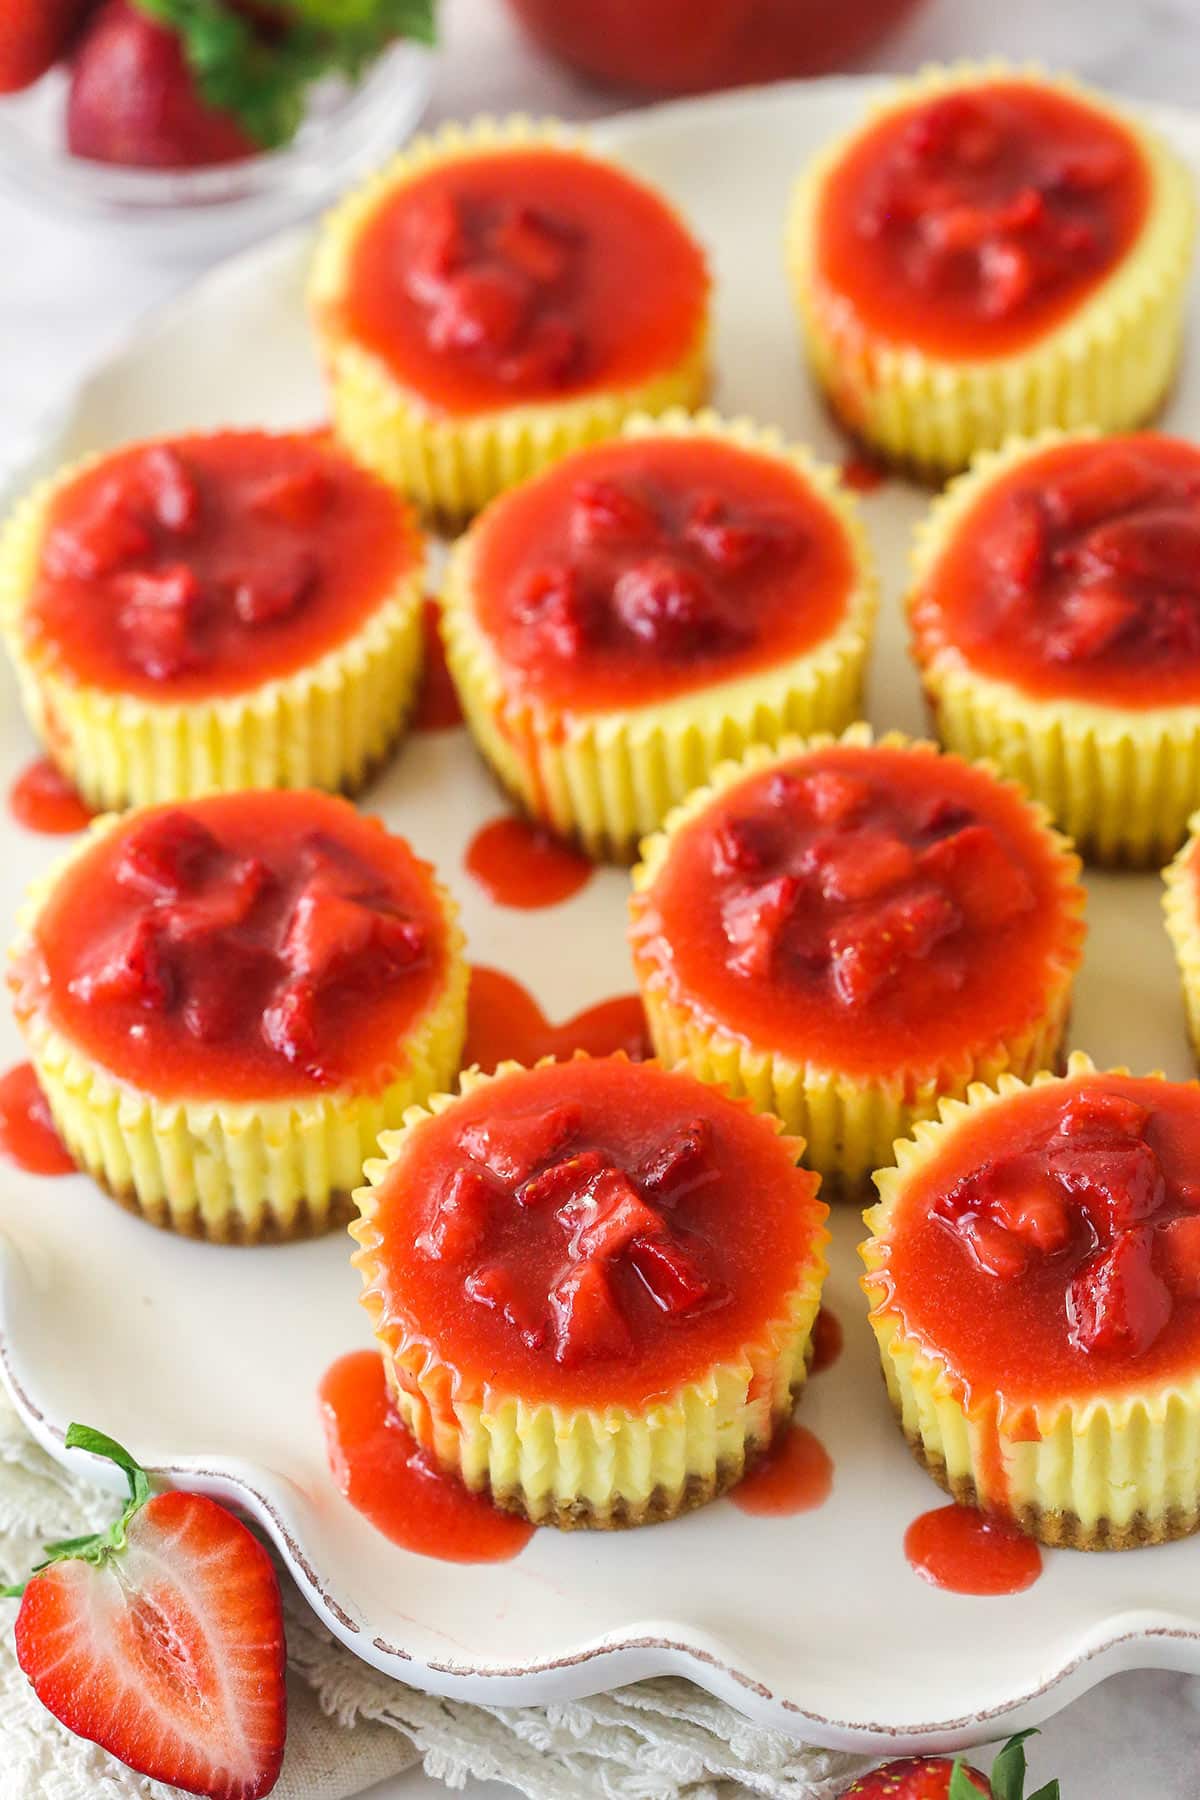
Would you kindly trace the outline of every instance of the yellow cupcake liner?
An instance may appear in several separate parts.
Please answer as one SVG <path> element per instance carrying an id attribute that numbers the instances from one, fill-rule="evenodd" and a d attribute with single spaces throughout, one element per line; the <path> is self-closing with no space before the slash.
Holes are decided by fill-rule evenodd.
<path id="1" fill-rule="evenodd" d="M 968 1117 L 1026 1091 L 1028 1085 L 1006 1074 L 995 1091 L 974 1085 L 965 1101 L 943 1100 L 940 1121 L 918 1124 L 911 1139 L 897 1145 L 897 1166 L 876 1174 L 880 1201 L 864 1215 L 872 1235 L 860 1248 L 867 1272 L 863 1279 L 889 1394 L 914 1453 L 956 1498 L 1005 1515 L 1042 1542 L 1084 1549 L 1123 1549 L 1186 1535 L 1200 1526 L 1200 1374 L 1136 1389 L 1008 1406 L 993 1393 L 967 1398 L 962 1384 L 934 1349 L 906 1330 L 888 1280 L 888 1234 L 907 1187 L 938 1154 Z M 1068 1079 L 1095 1072 L 1095 1064 L 1080 1052 L 1068 1064 Z M 1044 1073 L 1033 1077 L 1033 1087 L 1060 1078 Z"/>
<path id="2" fill-rule="evenodd" d="M 526 812 L 562 836 L 576 839 L 592 857 L 631 861 L 640 840 L 721 763 L 755 742 L 773 743 L 786 735 L 840 730 L 859 716 L 878 593 L 876 570 L 857 507 L 830 469 L 785 443 L 779 433 L 707 412 L 631 418 L 620 435 L 629 437 L 688 436 L 718 439 L 789 462 L 836 517 L 847 535 L 855 572 L 843 619 L 831 633 L 803 654 L 732 680 L 718 680 L 673 698 L 628 709 L 576 714 L 509 692 L 502 665 L 477 622 L 473 586 L 474 536 L 469 530 L 452 552 L 441 599 L 447 660 L 469 726 L 488 763 Z"/>
<path id="3" fill-rule="evenodd" d="M 58 492 L 104 459 L 93 457 L 60 473 L 21 501 L 0 537 L 0 625 L 18 680 L 23 707 L 35 734 L 91 807 L 104 810 L 245 788 L 313 787 L 354 793 L 372 777 L 400 737 L 415 703 L 422 669 L 424 564 L 420 556 L 354 633 L 305 668 L 226 697 L 162 702 L 78 682 L 47 652 L 30 645 L 25 630 L 25 611 L 37 572 L 49 509 Z"/>
<path id="4" fill-rule="evenodd" d="M 819 1227 L 810 1257 L 781 1310 L 738 1355 L 637 1409 L 621 1405 L 590 1407 L 539 1402 L 486 1385 L 472 1391 L 439 1356 L 435 1341 L 384 1315 L 378 1189 L 413 1131 L 457 1102 L 446 1093 L 407 1113 L 401 1130 L 383 1135 L 383 1157 L 365 1165 L 367 1183 L 354 1196 L 362 1215 L 349 1229 L 360 1246 L 352 1259 L 364 1279 L 361 1300 L 372 1320 L 392 1392 L 405 1423 L 417 1441 L 473 1491 L 488 1491 L 495 1503 L 538 1524 L 606 1529 L 658 1522 L 707 1501 L 734 1484 L 789 1414 L 806 1378 L 811 1335 L 828 1266 L 823 1252 L 829 1233 Z M 467 1070 L 459 1086 L 463 1095 L 521 1067 L 509 1061 L 490 1076 Z"/>
<path id="5" fill-rule="evenodd" d="M 1189 1038 L 1196 1056 L 1200 1060 L 1200 887 L 1197 880 L 1197 868 L 1200 855 L 1200 815 L 1199 811 L 1190 822 L 1188 839 L 1163 874 L 1165 888 L 1163 900 L 1167 931 L 1173 947 L 1181 979 Z"/>
<path id="6" fill-rule="evenodd" d="M 378 207 L 400 188 L 438 166 L 475 155 L 546 145 L 597 158 L 583 137 L 554 122 L 519 116 L 500 121 L 484 117 L 466 126 L 451 124 L 416 140 L 388 166 L 348 196 L 325 219 L 310 280 L 309 302 L 331 393 L 337 433 L 359 461 L 412 498 L 428 514 L 452 521 L 466 519 L 495 496 L 576 448 L 615 435 L 630 414 L 700 405 L 710 385 L 709 317 L 706 311 L 691 345 L 678 363 L 629 388 L 604 390 L 456 416 L 444 413 L 402 383 L 384 361 L 345 333 L 335 317 L 358 237 Z"/>
<path id="7" fill-rule="evenodd" d="M 780 1117 L 786 1131 L 806 1141 L 805 1163 L 820 1173 L 828 1197 L 860 1198 L 873 1171 L 891 1160 L 895 1141 L 908 1136 L 918 1121 L 935 1117 L 942 1095 L 964 1095 L 974 1081 L 995 1085 L 1007 1071 L 1026 1078 L 1055 1064 L 1068 1026 L 1073 982 L 1082 954 L 1084 891 L 1078 880 L 1080 863 L 1067 842 L 1052 830 L 1043 810 L 1031 802 L 1028 811 L 1055 851 L 1064 915 L 1062 945 L 1047 975 L 1042 1014 L 1032 1026 L 1001 1041 L 967 1046 L 958 1058 L 900 1065 L 888 1073 L 860 1076 L 799 1059 L 730 1030 L 697 999 L 678 990 L 673 965 L 659 952 L 651 889 L 670 857 L 673 839 L 726 791 L 757 771 L 835 742 L 869 745 L 875 741 L 869 726 L 859 724 L 837 738 L 786 739 L 774 748 L 753 746 L 740 761 L 720 765 L 708 786 L 696 792 L 668 818 L 665 829 L 642 845 L 642 860 L 633 873 L 630 935 L 636 976 L 656 1054 L 669 1067 L 685 1067 L 698 1078 L 750 1099 L 755 1109 Z M 936 756 L 935 746 L 891 732 L 878 740 L 880 748 L 901 747 Z"/>
<path id="8" fill-rule="evenodd" d="M 1131 866 L 1160 866 L 1179 847 L 1200 797 L 1200 706 L 1124 707 L 1075 700 L 1032 698 L 1012 683 L 987 677 L 971 667 L 956 646 L 922 633 L 919 619 L 923 583 L 986 489 L 1023 463 L 1060 443 L 1086 441 L 1098 434 L 1086 430 L 1070 434 L 1052 431 L 985 453 L 936 500 L 917 532 L 908 605 L 914 654 L 941 742 L 968 759 L 988 758 L 1035 796 L 1090 861 Z"/>
<path id="9" fill-rule="evenodd" d="M 349 1216 L 349 1198 L 382 1132 L 398 1124 L 409 1107 L 450 1084 L 458 1070 L 465 1035 L 468 976 L 456 904 L 439 884 L 436 892 L 447 930 L 445 979 L 425 1011 L 368 1084 L 287 1098 L 242 1102 L 161 1098 L 117 1076 L 84 1052 L 46 1017 L 40 1006 L 16 1000 L 17 1019 L 57 1129 L 76 1162 L 117 1200 L 150 1222 L 186 1235 L 224 1243 L 250 1243 L 316 1235 Z M 80 844 L 35 884 L 21 912 L 17 937 L 9 952 L 11 968 L 29 954 L 37 917 L 66 872 L 121 820 L 111 814 L 93 821 Z"/>
<path id="10" fill-rule="evenodd" d="M 1091 425 L 1107 432 L 1127 431 L 1153 417 L 1166 395 L 1178 366 L 1195 229 L 1195 199 L 1191 172 L 1156 134 L 1079 83 L 1032 68 L 993 62 L 927 68 L 872 109 L 861 126 L 820 153 L 800 178 L 789 215 L 786 263 L 810 363 L 835 412 L 851 433 L 891 461 L 939 477 L 963 468 L 979 449 L 999 447 L 1010 435 Z M 999 80 L 1051 87 L 1117 121 L 1129 132 L 1146 160 L 1151 186 L 1146 223 L 1124 258 L 1070 316 L 1025 349 L 992 358 L 950 360 L 876 337 L 858 321 L 849 302 L 824 288 L 816 268 L 816 236 L 823 187 L 851 144 L 886 116 L 951 90 Z"/>

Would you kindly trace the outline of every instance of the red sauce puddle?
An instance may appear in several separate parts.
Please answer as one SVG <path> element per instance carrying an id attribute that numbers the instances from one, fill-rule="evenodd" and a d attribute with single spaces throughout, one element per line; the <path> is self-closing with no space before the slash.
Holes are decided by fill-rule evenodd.
<path id="1" fill-rule="evenodd" d="M 471 1493 L 453 1477 L 443 1473 L 415 1443 L 392 1406 L 379 1353 L 369 1350 L 347 1354 L 331 1364 L 318 1389 L 330 1467 L 341 1494 L 381 1533 L 403 1548 L 447 1561 L 465 1563 L 506 1561 L 516 1556 L 534 1533 L 534 1526 L 493 1506 L 487 1496 Z"/>
<path id="2" fill-rule="evenodd" d="M 931 1584 L 954 1593 L 979 1596 L 1008 1595 L 1029 1588 L 1042 1572 L 1042 1556 L 1037 1543 L 1000 1519 L 990 1518 L 971 1507 L 951 1504 L 921 1514 L 907 1529 L 904 1541 L 905 1554 L 916 1573 Z"/>
<path id="3" fill-rule="evenodd" d="M 734 1504 L 749 1515 L 786 1516 L 818 1508 L 828 1497 L 833 1485 L 833 1462 L 821 1442 L 803 1425 L 791 1424 L 730 1496 Z"/>
<path id="4" fill-rule="evenodd" d="M 812 1341 L 813 1352 L 809 1372 L 814 1375 L 824 1372 L 838 1360 L 843 1349 L 844 1335 L 840 1319 L 826 1307 L 822 1306 L 819 1311 L 813 1328 Z"/>
<path id="5" fill-rule="evenodd" d="M 513 977 L 487 966 L 471 967 L 464 1065 L 476 1063 L 488 1074 L 502 1061 L 511 1059 L 528 1065 L 547 1055 L 563 1061 L 580 1049 L 596 1057 L 623 1051 L 634 1060 L 644 1060 L 652 1054 L 641 1000 L 637 994 L 618 995 L 578 1014 L 557 1026 L 550 1023 L 529 991 Z"/>
<path id="6" fill-rule="evenodd" d="M 877 491 L 889 478 L 888 470 L 882 463 L 864 453 L 854 453 L 843 462 L 840 469 L 841 481 L 845 486 L 858 493 L 867 494 Z"/>
<path id="7" fill-rule="evenodd" d="M 482 827 L 471 840 L 464 859 L 467 870 L 497 904 L 524 910 L 550 906 L 570 898 L 589 881 L 594 867 L 588 859 L 541 828 L 516 817 L 502 817 Z"/>
<path id="8" fill-rule="evenodd" d="M 434 732 L 451 729 L 463 724 L 463 715 L 447 665 L 444 648 L 438 626 L 439 608 L 434 600 L 426 600 L 424 610 L 424 672 L 413 723 L 414 730 Z"/>
<path id="9" fill-rule="evenodd" d="M 9 811 L 16 821 L 27 829 L 50 835 L 63 835 L 81 831 L 94 816 L 69 781 L 48 757 L 33 760 L 15 779 L 9 791 Z"/>
<path id="10" fill-rule="evenodd" d="M 46 1100 L 30 1063 L 21 1063 L 0 1076 L 0 1153 L 17 1166 L 31 1173 L 42 1175 L 58 1175 L 76 1172 L 76 1165 L 59 1138 Z"/>

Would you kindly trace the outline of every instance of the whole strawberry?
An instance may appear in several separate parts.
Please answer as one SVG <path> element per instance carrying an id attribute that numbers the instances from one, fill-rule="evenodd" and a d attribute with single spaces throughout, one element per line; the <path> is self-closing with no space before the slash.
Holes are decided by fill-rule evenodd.
<path id="1" fill-rule="evenodd" d="M 46 1546 L 46 1559 L 25 1585 L 15 1631 L 18 1661 L 40 1700 L 63 1724 L 144 1775 L 213 1800 L 258 1800 L 274 1787 L 280 1773 L 286 1725 L 285 1650 L 280 1593 L 270 1557 L 248 1528 L 215 1501 L 189 1492 L 151 1494 L 147 1475 L 120 1445 L 87 1427 L 71 1425 L 65 1443 L 107 1457 L 126 1473 L 130 1496 L 120 1517 L 107 1532 Z"/>
<path id="2" fill-rule="evenodd" d="M 0 0 L 0 93 L 14 92 L 31 85 L 65 54 L 92 0 Z"/>
<path id="3" fill-rule="evenodd" d="M 889 1762 L 857 1780 L 843 1795 L 840 1800 L 975 1800 L 981 1795 L 990 1800 L 1026 1800 L 1024 1789 L 1026 1774 L 1024 1740 L 1035 1733 L 1026 1730 L 1010 1739 L 996 1757 L 989 1778 L 965 1764 L 961 1758 L 918 1757 Z M 1052 1779 L 1027 1800 L 1060 1800 L 1059 1782 Z"/>

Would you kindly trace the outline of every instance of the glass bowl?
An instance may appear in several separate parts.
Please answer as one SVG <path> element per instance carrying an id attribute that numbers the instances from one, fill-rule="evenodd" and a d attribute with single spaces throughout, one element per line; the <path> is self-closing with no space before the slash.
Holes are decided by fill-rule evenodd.
<path id="1" fill-rule="evenodd" d="M 42 214 L 50 212 L 128 239 L 151 255 L 209 258 L 259 238 L 314 210 L 384 159 L 411 132 L 424 111 L 431 88 L 434 58 L 423 46 L 400 41 L 382 54 L 356 85 L 336 76 L 313 85 L 301 129 L 289 145 L 237 162 L 199 169 L 151 170 L 104 164 L 72 156 L 65 146 L 66 74 L 55 70 L 27 92 L 0 100 L 0 186 Z"/>

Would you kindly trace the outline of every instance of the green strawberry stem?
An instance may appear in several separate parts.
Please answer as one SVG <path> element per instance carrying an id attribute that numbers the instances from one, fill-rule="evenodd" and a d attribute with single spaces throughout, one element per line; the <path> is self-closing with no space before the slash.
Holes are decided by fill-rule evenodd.
<path id="1" fill-rule="evenodd" d="M 110 1460 L 126 1474 L 129 1494 L 120 1516 L 104 1531 L 50 1543 L 44 1546 L 45 1556 L 33 1569 L 33 1575 L 59 1561 L 77 1558 L 99 1566 L 124 1548 L 128 1524 L 150 1497 L 151 1491 L 149 1480 L 144 1470 L 124 1447 L 106 1435 L 88 1426 L 72 1422 L 66 1434 L 65 1445 L 68 1449 L 80 1448 Z M 0 1586 L 0 1597 L 17 1598 L 24 1594 L 26 1582 L 10 1586 Z"/>
<path id="2" fill-rule="evenodd" d="M 131 0 L 143 14 L 177 34 L 200 93 L 210 106 L 233 115 L 253 141 L 266 150 L 291 141 L 303 118 L 305 89 L 324 74 L 339 73 L 356 80 L 393 38 L 402 37 L 429 44 L 435 40 L 435 0 L 275 0 L 280 22 L 268 32 L 257 28 L 253 20 L 233 10 L 227 0 Z"/>
<path id="3" fill-rule="evenodd" d="M 1024 1791 L 1027 1769 L 1024 1747 L 1025 1740 L 1038 1733 L 1030 1728 L 1015 1735 L 1006 1742 L 994 1761 L 989 1778 L 992 1800 L 1061 1800 L 1058 1779 L 1048 1782 L 1033 1795 L 1026 1797 Z M 980 1793 L 971 1778 L 963 1758 L 959 1756 L 954 1763 L 948 1789 L 948 1800 L 981 1800 Z"/>

